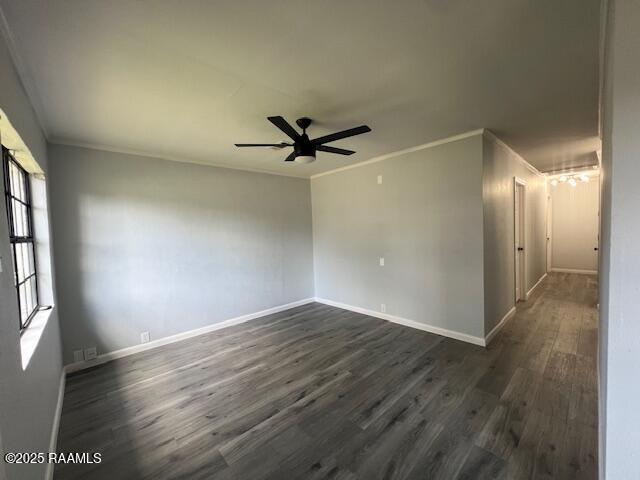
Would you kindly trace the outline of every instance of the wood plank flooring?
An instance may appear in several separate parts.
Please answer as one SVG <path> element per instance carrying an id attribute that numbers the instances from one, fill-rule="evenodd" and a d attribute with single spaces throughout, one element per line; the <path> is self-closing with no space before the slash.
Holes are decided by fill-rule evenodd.
<path id="1" fill-rule="evenodd" d="M 68 377 L 58 443 L 61 452 L 100 452 L 104 461 L 97 465 L 57 465 L 55 479 L 226 479 L 230 480 L 295 479 L 595 479 L 597 475 L 597 388 L 596 373 L 597 325 L 595 277 L 566 274 L 550 274 L 487 349 L 320 304 L 310 304 L 216 332 L 128 357 Z"/>

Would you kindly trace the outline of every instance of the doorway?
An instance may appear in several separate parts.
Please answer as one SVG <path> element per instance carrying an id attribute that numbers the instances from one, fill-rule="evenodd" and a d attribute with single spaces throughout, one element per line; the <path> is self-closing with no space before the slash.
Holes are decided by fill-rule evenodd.
<path id="1" fill-rule="evenodd" d="M 526 233 L 525 229 L 526 221 L 525 217 L 526 207 L 526 182 L 514 176 L 514 245 L 515 267 L 515 302 L 526 300 L 527 291 L 526 272 Z"/>
<path id="2" fill-rule="evenodd" d="M 552 271 L 552 244 L 552 207 L 553 209 L 552 201 L 552 197 L 550 193 L 547 196 L 546 227 L 546 272 L 548 273 Z"/>
<path id="3" fill-rule="evenodd" d="M 599 217 L 600 189 L 598 173 L 588 171 L 553 178 L 549 181 L 552 210 L 549 224 L 551 232 L 551 270 L 555 272 L 590 274 L 596 274 L 598 269 L 599 237 Z"/>

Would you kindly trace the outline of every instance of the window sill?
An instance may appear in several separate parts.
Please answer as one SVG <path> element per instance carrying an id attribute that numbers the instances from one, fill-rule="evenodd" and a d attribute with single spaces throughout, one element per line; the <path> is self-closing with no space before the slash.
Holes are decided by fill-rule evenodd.
<path id="1" fill-rule="evenodd" d="M 20 339 L 20 347 L 22 363 L 22 369 L 26 370 L 33 355 L 38 345 L 51 315 L 54 307 L 44 310 L 39 311 L 33 318 L 26 329 L 22 333 Z"/>

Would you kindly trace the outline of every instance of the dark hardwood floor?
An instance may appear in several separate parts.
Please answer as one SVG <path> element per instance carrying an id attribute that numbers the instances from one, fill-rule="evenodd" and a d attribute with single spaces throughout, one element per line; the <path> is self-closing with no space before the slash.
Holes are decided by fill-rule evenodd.
<path id="1" fill-rule="evenodd" d="M 54 478 L 63 479 L 351 479 L 589 479 L 597 477 L 596 278 L 589 276 L 553 274 L 539 287 L 487 349 L 320 304 L 312 304 L 115 361 L 68 377 L 58 443 L 62 452 L 100 452 L 104 461 L 98 465 L 57 465 Z"/>

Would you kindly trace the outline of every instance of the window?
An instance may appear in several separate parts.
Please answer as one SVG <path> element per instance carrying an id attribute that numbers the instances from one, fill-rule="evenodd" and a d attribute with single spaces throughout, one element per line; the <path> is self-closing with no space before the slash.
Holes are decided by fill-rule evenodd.
<path id="1" fill-rule="evenodd" d="M 2 157 L 4 185 L 11 248 L 14 264 L 16 290 L 20 312 L 19 324 L 21 332 L 26 328 L 38 309 L 37 279 L 36 274 L 35 251 L 32 223 L 32 214 L 29 175 L 17 162 L 8 150 L 3 145 L 2 150 Z"/>

